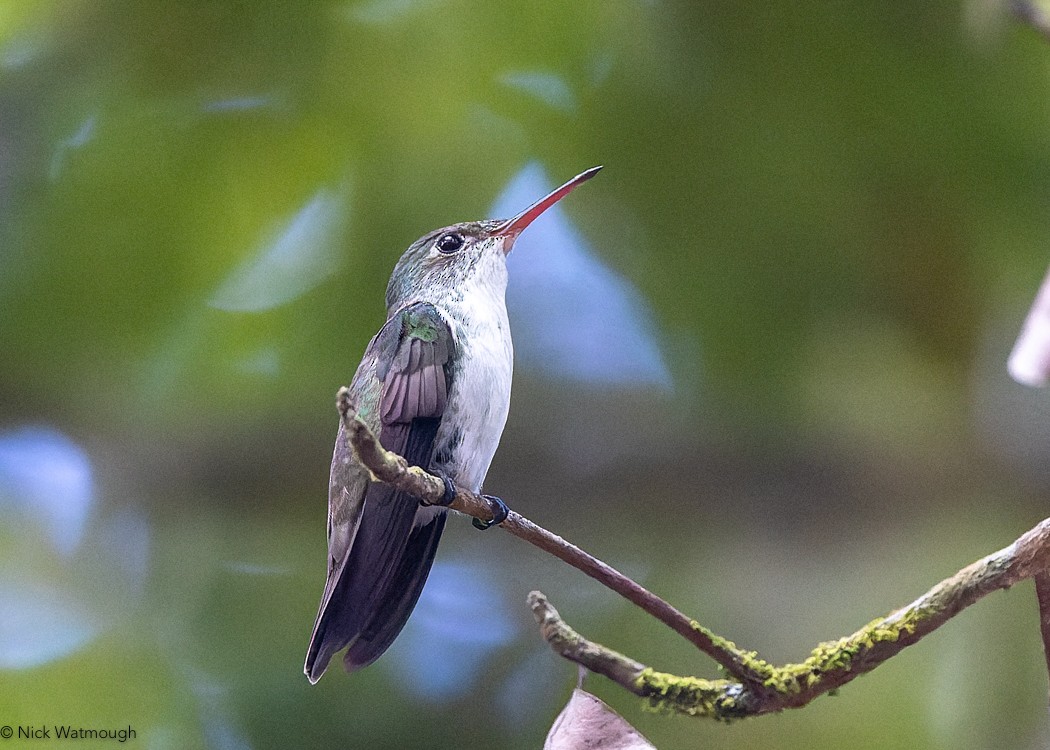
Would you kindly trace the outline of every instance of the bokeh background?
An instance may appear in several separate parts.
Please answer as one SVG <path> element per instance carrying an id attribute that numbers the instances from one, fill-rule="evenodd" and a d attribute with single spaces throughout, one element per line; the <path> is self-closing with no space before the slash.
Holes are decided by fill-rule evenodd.
<path id="1" fill-rule="evenodd" d="M 300 671 L 324 576 L 327 470 L 336 424 L 333 399 L 383 320 L 384 284 L 401 250 L 422 233 L 455 221 L 511 214 L 580 170 L 602 162 L 607 169 L 527 232 L 511 257 L 509 304 L 517 351 L 512 414 L 486 486 L 525 514 L 617 566 L 714 629 L 776 661 L 801 660 L 817 642 L 846 634 L 1012 539 L 1047 515 L 1050 475 L 1050 395 L 1009 381 L 1004 362 L 1045 269 L 1050 241 L 1050 44 L 990 0 L 862 3 L 776 2 L 356 0 L 341 2 L 8 2 L 0 11 L 0 724 L 134 727 L 142 748 L 424 747 L 537 748 L 573 685 L 576 671 L 542 643 L 523 600 L 541 588 L 578 630 L 659 669 L 714 677 L 712 664 L 665 628 L 576 572 L 498 530 L 479 535 L 462 517 L 451 523 L 422 602 L 402 637 L 378 664 L 349 678 L 336 667 L 312 688 Z M 1031 585 L 991 596 L 888 664 L 803 710 L 727 726 L 645 712 L 637 699 L 597 677 L 586 682 L 660 747 L 1042 748 L 1049 743 L 1046 675 Z"/>

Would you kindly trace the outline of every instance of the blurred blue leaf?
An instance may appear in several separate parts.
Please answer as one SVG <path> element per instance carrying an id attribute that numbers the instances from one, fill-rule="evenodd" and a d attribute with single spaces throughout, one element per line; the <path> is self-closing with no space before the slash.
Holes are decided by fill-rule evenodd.
<path id="1" fill-rule="evenodd" d="M 258 563 L 243 561 L 228 561 L 223 566 L 230 572 L 243 575 L 264 577 L 281 576 L 288 576 L 293 572 L 288 566 Z"/>
<path id="2" fill-rule="evenodd" d="M 56 550 L 65 555 L 71 554 L 81 542 L 85 523 L 93 503 L 94 495 L 92 465 L 82 449 L 62 433 L 48 427 L 27 427 L 0 435 L 0 519 L 15 513 L 20 517 L 29 517 L 41 525 Z"/>
<path id="3" fill-rule="evenodd" d="M 95 134 L 97 118 L 94 114 L 85 119 L 74 133 L 57 144 L 53 153 L 49 169 L 49 179 L 54 182 L 61 174 L 69 153 L 75 151 L 91 141 Z"/>
<path id="4" fill-rule="evenodd" d="M 577 101 L 573 92 L 566 82 L 557 74 L 550 71 L 530 70 L 509 72 L 500 77 L 500 82 L 509 87 L 527 94 L 536 100 L 556 110 L 567 113 L 571 113 L 577 110 Z"/>
<path id="5" fill-rule="evenodd" d="M 10 71 L 22 69 L 49 53 L 54 46 L 55 36 L 53 29 L 45 24 L 37 23 L 30 23 L 28 28 L 20 29 L 16 35 L 5 41 L 0 46 L 0 67 Z"/>
<path id="6" fill-rule="evenodd" d="M 340 268 L 343 257 L 340 244 L 347 218 L 347 197 L 344 190 L 321 189 L 272 237 L 264 242 L 255 255 L 231 273 L 211 298 L 211 306 L 228 312 L 261 312 L 289 302 L 316 287 Z"/>
<path id="7" fill-rule="evenodd" d="M 499 582 L 481 566 L 462 562 L 439 562 L 435 565 L 410 620 L 382 663 L 398 674 L 398 684 L 414 697 L 434 701 L 445 700 L 469 692 L 492 653 L 512 640 L 517 630 L 500 593 Z"/>
<path id="8" fill-rule="evenodd" d="M 240 371 L 246 374 L 266 376 L 272 378 L 276 377 L 280 371 L 280 356 L 275 347 L 266 347 L 238 361 L 235 366 Z"/>
<path id="9" fill-rule="evenodd" d="M 212 114 L 235 112 L 270 108 L 276 103 L 272 95 L 265 95 L 249 96 L 244 96 L 210 100 L 201 105 L 202 111 Z"/>
<path id="10" fill-rule="evenodd" d="M 672 387 L 672 379 L 659 345 L 653 313 L 643 297 L 632 285 L 596 258 L 579 232 L 565 216 L 561 205 L 556 205 L 539 217 L 518 239 L 508 259 L 509 279 L 507 303 L 512 323 L 517 363 L 523 368 L 554 378 L 562 378 L 600 385 L 624 385 Z M 532 161 L 511 180 L 495 202 L 490 215 L 497 217 L 511 217 L 554 187 L 541 166 Z"/>
<path id="11" fill-rule="evenodd" d="M 193 667 L 186 667 L 190 688 L 197 699 L 207 747 L 217 750 L 250 750 L 251 744 L 242 730 L 232 718 L 229 706 L 229 688 L 217 678 Z"/>
<path id="12" fill-rule="evenodd" d="M 383 25 L 403 20 L 421 9 L 438 4 L 438 0 L 365 0 L 367 1 L 353 3 L 347 6 L 345 13 L 350 20 L 369 25 Z"/>
<path id="13" fill-rule="evenodd" d="M 27 669 L 64 657 L 82 647 L 98 634 L 101 624 L 89 609 L 67 593 L 51 585 L 37 581 L 0 580 L 0 669 Z"/>
<path id="14" fill-rule="evenodd" d="M 141 513 L 130 509 L 93 519 L 96 503 L 92 463 L 81 448 L 62 433 L 47 427 L 27 427 L 0 435 L 0 522 L 4 531 L 14 530 L 11 554 L 4 556 L 0 570 L 0 667 L 22 669 L 42 665 L 76 651 L 131 611 L 131 604 L 142 591 L 149 567 L 150 527 Z"/>

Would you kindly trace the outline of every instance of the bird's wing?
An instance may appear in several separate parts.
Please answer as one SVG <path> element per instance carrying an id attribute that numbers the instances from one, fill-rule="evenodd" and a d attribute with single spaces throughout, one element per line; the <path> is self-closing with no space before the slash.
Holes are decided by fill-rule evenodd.
<path id="1" fill-rule="evenodd" d="M 367 471 L 355 461 L 341 426 L 332 463 L 329 517 L 329 573 L 306 663 L 306 673 L 313 682 L 321 676 L 333 654 L 348 644 L 347 668 L 358 668 L 374 661 L 391 643 L 407 619 L 427 577 L 444 523 L 444 513 L 420 508 L 417 500 L 384 484 L 368 482 Z M 361 417 L 377 426 L 381 445 L 404 456 L 410 464 L 427 466 L 432 458 L 434 440 L 447 404 L 455 342 L 447 322 L 433 305 L 416 302 L 393 315 L 373 341 L 351 389 L 363 395 L 358 404 L 378 404 L 377 414 L 362 410 Z"/>

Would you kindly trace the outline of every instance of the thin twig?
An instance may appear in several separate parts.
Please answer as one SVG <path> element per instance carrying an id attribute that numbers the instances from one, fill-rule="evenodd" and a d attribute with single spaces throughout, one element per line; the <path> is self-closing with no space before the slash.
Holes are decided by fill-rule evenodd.
<path id="1" fill-rule="evenodd" d="M 566 562 L 616 592 L 677 632 L 718 663 L 733 677 L 759 691 L 765 678 L 750 667 L 752 655 L 739 649 L 715 635 L 648 590 L 602 561 L 517 513 L 512 511 L 501 525 L 503 529 Z M 369 428 L 354 411 L 348 390 L 344 388 L 337 394 L 337 405 L 348 439 L 361 463 L 371 471 L 374 477 L 431 504 L 441 503 L 444 493 L 443 481 L 416 466 L 409 466 L 404 458 L 383 448 Z M 473 492 L 458 488 L 451 508 L 482 520 L 492 519 L 492 513 L 488 502 Z"/>
<path id="2" fill-rule="evenodd" d="M 712 680 L 661 675 L 650 668 L 622 654 L 583 637 L 566 623 L 544 594 L 533 590 L 528 597 L 528 603 L 541 629 L 541 633 L 555 652 L 597 674 L 601 674 L 638 696 L 649 699 L 652 705 L 659 707 L 662 700 L 668 701 L 664 707 L 693 715 L 707 715 L 727 721 L 756 713 L 768 698 L 764 690 L 746 690 L 741 683 L 724 679 Z M 657 686 L 670 684 L 672 680 L 676 686 L 673 691 Z"/>
<path id="3" fill-rule="evenodd" d="M 528 603 L 536 619 L 543 637 L 558 654 L 594 673 L 604 675 L 628 690 L 644 698 L 645 692 L 636 682 L 646 668 L 643 664 L 599 644 L 587 640 L 566 624 L 557 611 L 549 602 L 544 594 L 538 591 L 531 591 L 528 597 Z"/>

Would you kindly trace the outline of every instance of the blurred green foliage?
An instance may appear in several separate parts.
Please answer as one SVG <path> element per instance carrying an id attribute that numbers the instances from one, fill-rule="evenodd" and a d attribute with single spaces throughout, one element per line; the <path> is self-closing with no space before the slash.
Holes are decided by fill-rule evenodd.
<path id="1" fill-rule="evenodd" d="M 350 679 L 335 670 L 312 689 L 300 671 L 323 574 L 327 464 L 335 423 L 332 399 L 382 320 L 385 280 L 403 247 L 430 228 L 482 216 L 523 165 L 538 161 L 556 181 L 601 162 L 607 169 L 563 207 L 600 259 L 641 291 L 652 308 L 676 387 L 671 394 L 519 376 L 509 426 L 487 484 L 518 509 L 621 568 L 719 632 L 779 662 L 803 657 L 816 642 L 843 635 L 1016 536 L 1046 515 L 1050 412 L 1045 395 L 1011 384 L 1002 365 L 1045 266 L 1050 236 L 1050 45 L 991 3 L 700 3 L 629 0 L 481 4 L 452 0 L 365 0 L 313 3 L 58 1 L 0 3 L 0 428 L 46 425 L 79 444 L 90 463 L 92 491 L 79 547 L 63 553 L 17 489 L 0 485 L 0 636 L 0 659 L 29 631 L 83 624 L 83 642 L 26 666 L 3 665 L 0 724 L 134 725 L 140 747 L 537 747 L 572 686 L 574 671 L 545 650 L 523 604 L 528 589 L 541 587 L 577 629 L 660 669 L 711 675 L 710 665 L 660 627 L 573 572 L 495 532 L 483 537 L 453 523 L 439 558 L 485 572 L 474 593 L 509 618 L 459 691 L 425 694 L 435 669 L 395 654 Z M 801 711 L 726 727 L 643 713 L 637 701 L 595 678 L 588 684 L 661 747 L 1044 747 L 1050 735 L 1035 600 L 1027 586 L 985 602 L 876 672 Z"/>

